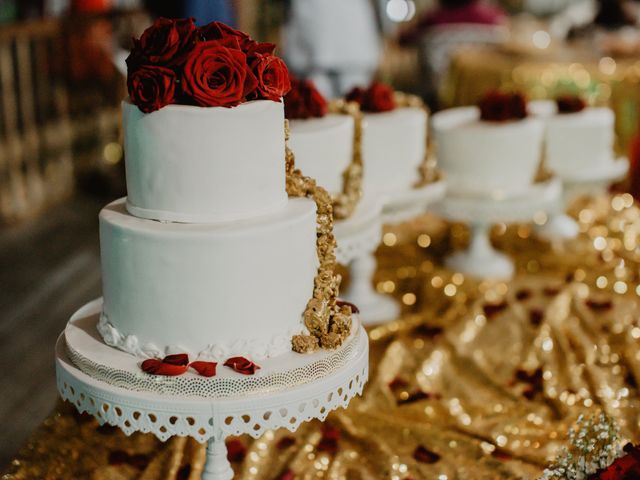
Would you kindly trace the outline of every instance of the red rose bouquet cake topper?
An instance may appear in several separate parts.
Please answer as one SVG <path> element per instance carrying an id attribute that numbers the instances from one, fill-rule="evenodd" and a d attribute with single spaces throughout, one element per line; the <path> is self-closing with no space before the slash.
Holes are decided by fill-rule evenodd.
<path id="1" fill-rule="evenodd" d="M 206 107 L 232 107 L 249 100 L 264 99 L 278 102 L 290 89 L 289 73 L 283 60 L 274 55 L 275 44 L 256 42 L 246 34 L 219 22 L 214 22 L 198 29 L 191 19 L 172 20 L 162 18 L 155 21 L 134 44 L 132 51 L 127 60 L 128 75 L 127 84 L 130 99 L 142 112 L 149 113 L 168 105 L 176 103 Z"/>
<path id="2" fill-rule="evenodd" d="M 564 95 L 556 97 L 557 109 L 558 113 L 564 114 L 571 113 L 576 113 L 581 111 L 586 108 L 586 102 L 580 97 L 576 95 Z"/>
<path id="3" fill-rule="evenodd" d="M 354 101 L 358 103 L 363 111 L 367 112 L 376 113 L 390 111 L 396 109 L 395 95 L 393 90 L 389 85 L 374 81 L 368 88 L 364 89 L 360 87 L 353 88 L 344 98 L 348 101 Z"/>
<path id="4" fill-rule="evenodd" d="M 284 98 L 285 117 L 288 119 L 305 119 L 322 117 L 326 115 L 328 110 L 328 105 L 326 100 L 317 89 L 312 81 L 308 80 L 302 80 L 291 78 L 291 88 Z"/>
<path id="5" fill-rule="evenodd" d="M 502 122 L 522 119 L 527 117 L 527 103 L 525 97 L 519 93 L 506 93 L 498 91 L 490 91 L 482 97 L 478 103 L 480 110 L 480 117 L 482 121 Z"/>

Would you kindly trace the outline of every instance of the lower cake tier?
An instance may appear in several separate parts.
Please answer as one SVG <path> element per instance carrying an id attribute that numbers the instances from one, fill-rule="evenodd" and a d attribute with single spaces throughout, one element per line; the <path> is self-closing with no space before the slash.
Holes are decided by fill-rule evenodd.
<path id="1" fill-rule="evenodd" d="M 234 356 L 243 356 L 254 359 L 273 357 L 291 350 L 291 336 L 303 331 L 302 314 L 313 292 L 313 284 L 318 265 L 316 249 L 316 209 L 313 200 L 292 198 L 281 212 L 256 219 L 220 224 L 196 224 L 166 223 L 134 217 L 126 212 L 124 198 L 107 205 L 100 214 L 100 235 L 104 304 L 98 328 L 106 343 L 140 357 L 156 357 L 171 353 L 187 353 L 194 358 L 221 360 Z"/>

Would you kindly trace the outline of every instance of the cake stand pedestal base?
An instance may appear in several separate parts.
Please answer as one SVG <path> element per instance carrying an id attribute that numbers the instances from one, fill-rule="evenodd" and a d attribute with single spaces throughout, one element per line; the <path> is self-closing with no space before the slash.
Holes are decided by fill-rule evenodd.
<path id="1" fill-rule="evenodd" d="M 576 221 L 571 217 L 565 213 L 559 212 L 561 213 L 551 214 L 546 222 L 542 225 L 536 225 L 534 229 L 537 236 L 543 239 L 551 241 L 562 240 L 567 240 L 576 238 L 579 232 L 579 227 Z"/>
<path id="2" fill-rule="evenodd" d="M 389 297 L 376 292 L 372 285 L 372 278 L 376 268 L 376 262 L 374 253 L 380 241 L 382 233 L 381 213 L 382 209 L 381 203 L 372 199 L 364 198 L 352 217 L 335 223 L 334 233 L 337 241 L 337 250 L 336 255 L 339 263 L 348 266 L 350 275 L 350 287 L 341 296 L 358 307 L 360 320 L 366 325 L 379 323 L 396 318 L 400 310 L 398 305 Z"/>
<path id="3" fill-rule="evenodd" d="M 336 351 L 324 351 L 307 356 L 299 355 L 301 360 L 313 365 L 323 358 L 339 355 L 342 349 L 348 349 L 348 360 L 311 380 L 299 376 L 296 381 L 283 386 L 278 383 L 285 371 L 274 366 L 261 369 L 254 379 L 274 386 L 266 390 L 244 392 L 239 388 L 224 392 L 230 396 L 208 396 L 207 392 L 216 391 L 215 383 L 224 379 L 199 377 L 198 382 L 206 382 L 197 393 L 167 393 L 181 392 L 186 379 L 181 377 L 158 377 L 154 390 L 149 390 L 141 379 L 147 375 L 140 372 L 133 378 L 119 374 L 111 379 L 116 385 L 87 374 L 71 361 L 65 333 L 60 336 L 56 345 L 56 368 L 57 386 L 62 398 L 72 403 L 78 410 L 94 416 L 102 424 L 106 423 L 118 427 L 128 435 L 136 431 L 153 433 L 163 442 L 173 436 L 189 436 L 200 442 L 207 442 L 206 462 L 202 475 L 202 480 L 231 480 L 234 474 L 227 458 L 225 437 L 246 434 L 258 439 L 265 431 L 284 427 L 293 432 L 303 422 L 315 419 L 324 420 L 331 410 L 346 407 L 352 398 L 361 394 L 368 375 L 368 341 L 366 331 L 355 321 L 354 331 L 345 344 Z M 129 355 L 112 348 L 108 353 L 101 355 L 100 360 L 106 365 L 112 364 L 111 358 L 120 359 Z M 234 372 L 225 375 L 230 379 L 242 381 L 245 377 Z M 252 382 L 254 377 L 246 377 Z M 162 393 L 156 390 L 161 387 Z"/>
<path id="4" fill-rule="evenodd" d="M 454 253 L 445 260 L 446 265 L 453 270 L 479 278 L 508 279 L 512 277 L 514 272 L 513 262 L 506 256 L 496 251 L 490 243 L 490 226 L 494 223 L 511 223 L 531 221 L 539 211 L 547 214 L 556 210 L 562 194 L 562 185 L 558 179 L 554 178 L 548 181 L 533 185 L 520 195 L 506 198 L 481 197 L 452 194 L 447 195 L 444 200 L 435 206 L 435 211 L 449 220 L 470 224 L 471 236 L 469 245 L 465 251 Z"/>
<path id="5" fill-rule="evenodd" d="M 514 272 L 514 268 L 513 263 L 510 258 L 494 249 L 490 241 L 490 224 L 474 224 L 472 228 L 469 248 L 465 251 L 455 253 L 446 258 L 445 265 L 451 270 L 464 273 L 476 277 L 483 278 L 508 279 L 512 277 Z"/>
<path id="6" fill-rule="evenodd" d="M 350 265 L 351 282 L 350 287 L 343 296 L 346 300 L 357 305 L 360 312 L 359 316 L 365 325 L 377 324 L 397 318 L 400 312 L 400 308 L 394 300 L 388 296 L 379 293 L 372 287 L 372 278 L 376 269 L 376 260 L 373 252 L 366 252 L 361 255 L 353 259 Z"/>

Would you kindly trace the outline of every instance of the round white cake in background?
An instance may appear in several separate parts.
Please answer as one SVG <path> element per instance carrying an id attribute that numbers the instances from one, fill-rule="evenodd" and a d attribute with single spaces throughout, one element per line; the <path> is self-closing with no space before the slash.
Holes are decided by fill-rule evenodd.
<path id="1" fill-rule="evenodd" d="M 258 218 L 227 223 L 205 224 L 168 223 L 136 218 L 126 212 L 124 198 L 110 204 L 100 212 L 100 240 L 104 302 L 100 331 L 107 343 L 139 356 L 155 356 L 173 352 L 189 353 L 192 358 L 200 356 L 221 360 L 238 355 L 258 359 L 274 356 L 291 351 L 291 337 L 302 331 L 302 314 L 312 293 L 318 263 L 316 249 L 316 209 L 314 201 L 305 198 L 291 200 L 279 212 Z"/>
<path id="2" fill-rule="evenodd" d="M 473 106 L 448 109 L 434 114 L 432 118 L 432 126 L 439 168 L 445 173 L 449 192 L 462 194 L 495 195 L 515 195 L 526 192 L 527 188 L 534 182 L 540 164 L 544 126 L 543 122 L 536 118 L 499 122 L 481 121 L 479 108 Z"/>
<path id="3" fill-rule="evenodd" d="M 127 210 L 137 217 L 180 222 L 205 222 L 228 221 L 268 214 L 283 208 L 286 203 L 284 149 L 284 111 L 282 103 L 266 100 L 256 100 L 231 108 L 206 108 L 182 105 L 169 105 L 153 113 L 145 114 L 127 100 L 123 102 L 123 113 L 127 191 Z"/>
<path id="4" fill-rule="evenodd" d="M 321 118 L 293 119 L 289 121 L 290 129 L 290 146 L 295 155 L 295 163 L 304 175 L 312 177 L 331 194 L 335 196 L 343 191 L 343 173 L 350 164 L 353 158 L 354 126 L 354 119 L 351 115 L 329 114 Z"/>
<path id="5" fill-rule="evenodd" d="M 529 104 L 529 111 L 543 119 L 545 123 L 545 162 L 546 166 L 561 177 L 575 175 L 576 171 L 604 168 L 612 165 L 615 159 L 614 154 L 614 114 L 611 109 L 602 107 L 588 107 L 578 112 L 572 113 L 558 113 L 555 101 L 536 101 Z"/>
<path id="6" fill-rule="evenodd" d="M 386 112 L 364 114 L 363 154 L 364 172 L 363 190 L 366 195 L 386 194 L 410 189 L 420 180 L 419 167 L 423 161 L 426 153 L 427 133 L 427 113 L 424 109 L 415 107 L 405 107 Z"/>

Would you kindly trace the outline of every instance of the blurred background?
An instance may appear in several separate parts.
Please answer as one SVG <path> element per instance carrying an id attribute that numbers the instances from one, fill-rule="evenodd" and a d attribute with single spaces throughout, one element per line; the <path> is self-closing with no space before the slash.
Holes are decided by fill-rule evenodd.
<path id="1" fill-rule="evenodd" d="M 631 157 L 631 191 L 637 194 L 640 183 L 637 170 L 640 154 L 640 33 L 638 25 L 640 3 L 631 0 L 237 0 L 0 0 L 0 265 L 0 363 L 3 373 L 3 394 L 0 398 L 0 468 L 4 467 L 34 428 L 49 414 L 56 400 L 53 354 L 54 340 L 76 307 L 100 294 L 97 213 L 105 201 L 125 195 L 120 103 L 126 92 L 124 63 L 133 36 L 138 36 L 156 16 L 195 17 L 198 24 L 221 20 L 251 34 L 255 39 L 277 43 L 291 70 L 299 77 L 312 78 L 326 96 L 340 96 L 355 85 L 367 84 L 374 77 L 424 98 L 432 109 L 471 104 L 487 90 L 498 87 L 519 89 L 531 99 L 554 97 L 558 92 L 579 93 L 593 104 L 611 105 L 616 114 L 617 150 Z"/>

